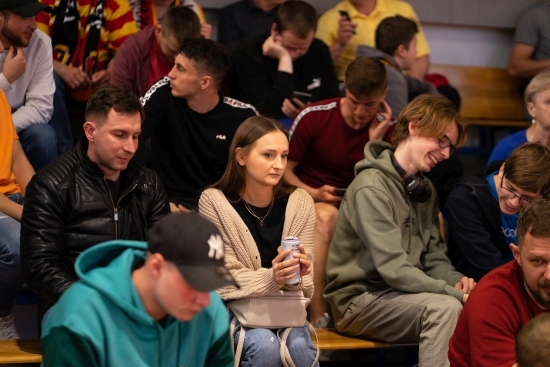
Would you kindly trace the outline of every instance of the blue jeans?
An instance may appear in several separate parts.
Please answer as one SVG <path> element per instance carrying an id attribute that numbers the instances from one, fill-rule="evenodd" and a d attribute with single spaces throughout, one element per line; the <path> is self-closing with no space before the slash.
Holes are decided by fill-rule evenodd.
<path id="1" fill-rule="evenodd" d="M 245 327 L 246 334 L 240 364 L 241 367 L 254 367 L 258 366 L 267 367 L 282 367 L 282 362 L 280 356 L 280 344 L 277 335 L 277 329 L 249 328 Z M 287 340 L 287 345 L 289 352 L 296 367 L 311 367 L 316 355 L 316 351 L 307 328 L 308 327 L 292 328 Z M 238 340 L 240 333 L 240 327 L 234 337 L 234 348 L 237 347 Z M 232 319 L 233 315 L 230 311 L 230 316 Z M 237 322 L 237 328 L 241 323 Z"/>
<path id="2" fill-rule="evenodd" d="M 21 270 L 20 255 L 20 223 L 16 220 L 0 212 L 0 314 L 10 311 L 14 302 L 16 294 L 23 284 L 23 279 Z M 6 195 L 11 200 L 23 205 L 24 199 L 22 194 Z"/>
<path id="3" fill-rule="evenodd" d="M 55 131 L 57 138 L 57 151 L 60 156 L 62 154 L 73 146 L 73 137 L 71 129 L 70 120 L 65 101 L 65 87 L 59 75 L 54 70 L 53 74 L 56 88 L 54 95 L 53 105 L 54 109 L 50 122 L 48 123 Z"/>
<path id="4" fill-rule="evenodd" d="M 20 132 L 18 133 L 20 142 L 27 157 L 27 158 L 35 170 L 38 171 L 56 159 L 58 155 L 57 150 L 57 137 L 53 127 L 44 123 L 37 123 L 29 126 Z"/>

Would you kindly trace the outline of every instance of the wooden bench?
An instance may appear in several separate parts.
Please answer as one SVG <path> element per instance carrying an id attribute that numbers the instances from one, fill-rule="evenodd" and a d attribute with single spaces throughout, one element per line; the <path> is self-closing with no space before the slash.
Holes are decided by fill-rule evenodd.
<path id="1" fill-rule="evenodd" d="M 370 339 L 361 339 L 343 335 L 338 333 L 335 328 L 315 328 L 319 340 L 318 342 L 313 338 L 314 345 L 319 347 L 320 350 L 343 350 L 366 349 L 394 348 L 399 347 L 414 347 L 419 344 L 399 344 L 389 343 Z"/>
<path id="2" fill-rule="evenodd" d="M 450 84 L 457 89 L 461 97 L 461 114 L 468 124 L 474 126 L 501 127 L 525 127 L 529 125 L 524 115 L 524 107 L 523 96 L 520 92 L 519 87 L 508 75 L 506 69 L 481 67 L 443 65 L 433 64 L 428 72 L 442 74 L 448 79 Z"/>
<path id="3" fill-rule="evenodd" d="M 9 364 L 40 363 L 42 360 L 41 343 L 39 339 L 34 340 L 0 340 L 0 365 Z"/>

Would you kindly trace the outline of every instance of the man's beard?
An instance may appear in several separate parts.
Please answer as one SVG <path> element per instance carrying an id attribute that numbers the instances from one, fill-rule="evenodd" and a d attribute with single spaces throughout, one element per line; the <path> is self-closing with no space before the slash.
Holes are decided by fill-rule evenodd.
<path id="1" fill-rule="evenodd" d="M 542 291 L 539 290 L 539 288 L 550 288 L 550 281 L 548 280 L 544 280 L 537 283 L 537 289 L 533 289 L 524 281 L 525 285 L 528 291 L 539 305 L 543 308 L 547 310 L 550 309 L 550 298 L 544 298 L 543 295 Z"/>
<path id="2" fill-rule="evenodd" d="M 13 33 L 9 28 L 8 30 L 6 23 L 5 23 L 1 30 L 2 35 L 12 46 L 17 47 L 24 47 L 28 46 L 29 42 L 27 42 L 23 41 L 22 37 Z"/>

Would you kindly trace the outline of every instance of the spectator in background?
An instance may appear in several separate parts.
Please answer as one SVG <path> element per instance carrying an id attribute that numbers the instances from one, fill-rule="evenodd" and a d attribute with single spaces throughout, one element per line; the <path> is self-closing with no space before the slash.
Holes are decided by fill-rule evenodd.
<path id="1" fill-rule="evenodd" d="M 166 193 L 157 175 L 152 171 L 137 164 L 132 158 L 136 150 L 144 114 L 139 99 L 123 87 L 108 86 L 92 94 L 86 106 L 84 129 L 85 135 L 72 149 L 34 176 L 27 188 L 26 199 L 21 226 L 21 254 L 23 271 L 27 285 L 44 299 L 46 307 L 56 302 L 62 294 L 77 278 L 73 263 L 81 252 L 101 242 L 113 239 L 145 240 L 148 229 L 169 211 Z"/>
<path id="2" fill-rule="evenodd" d="M 224 266 L 223 242 L 215 225 L 195 213 L 177 213 L 164 218 L 148 232 L 148 243 L 135 241 L 110 241 L 93 247 L 82 254 L 75 265 L 79 278 L 65 293 L 47 316 L 42 331 L 43 367 L 180 366 L 207 367 L 233 367 L 233 358 L 226 307 L 213 290 L 224 286 L 237 284 Z"/>
<path id="3" fill-rule="evenodd" d="M 327 284 L 323 295 L 330 305 L 338 332 L 355 337 L 372 338 L 393 343 L 419 343 L 419 365 L 425 367 L 444 367 L 449 365 L 447 357 L 448 344 L 462 307 L 475 283 L 454 269 L 446 255 L 446 246 L 439 234 L 437 199 L 432 184 L 421 176 L 447 157 L 466 140 L 466 125 L 448 101 L 442 96 L 421 95 L 411 102 L 400 114 L 392 138 L 393 146 L 381 141 L 369 141 L 365 147 L 365 158 L 355 165 L 356 177 L 348 187 L 341 205 L 327 260 Z"/>
<path id="4" fill-rule="evenodd" d="M 416 49 L 418 26 L 415 21 L 399 15 L 395 15 L 397 16 L 385 18 L 378 26 L 376 30 L 376 48 L 365 45 L 359 45 L 357 49 L 357 56 L 365 56 L 377 58 L 383 62 L 386 68 L 388 79 L 388 92 L 385 99 L 391 108 L 393 118 L 396 119 L 399 114 L 408 103 L 409 100 L 421 94 L 431 94 L 433 95 L 438 93 L 434 85 L 425 81 L 403 74 L 403 71 L 407 71 L 411 69 L 415 62 L 416 58 Z"/>
<path id="5" fill-rule="evenodd" d="M 550 313 L 546 312 L 538 315 L 524 325 L 516 338 L 516 364 L 512 367 L 546 367 L 550 365 L 550 332 Z"/>
<path id="6" fill-rule="evenodd" d="M 3 23 L 0 33 L 0 41 L 5 52 L 0 53 L 0 88 L 5 94 L 11 107 L 9 111 L 13 112 L 12 118 L 22 146 L 28 158 L 35 170 L 39 170 L 54 160 L 58 155 L 57 135 L 55 121 L 50 125 L 53 109 L 52 105 L 55 90 L 55 86 L 52 76 L 51 43 L 46 34 L 36 30 L 35 16 L 43 12 L 51 12 L 51 8 L 35 0 L 3 0 L 0 4 L 0 17 Z"/>
<path id="7" fill-rule="evenodd" d="M 448 238 L 449 258 L 458 270 L 477 281 L 490 271 L 512 259 L 510 244 L 517 244 L 516 226 L 519 210 L 550 189 L 550 150 L 536 143 L 527 143 L 515 149 L 505 162 L 495 161 L 490 165 L 485 173 L 466 176 L 453 186 L 447 201 L 449 240 Z"/>
<path id="8" fill-rule="evenodd" d="M 343 192 L 354 179 L 354 165 L 364 157 L 363 151 L 366 143 L 371 140 L 389 140 L 391 134 L 387 134 L 391 123 L 391 111 L 384 100 L 387 90 L 386 72 L 382 63 L 377 60 L 365 57 L 359 57 L 348 66 L 345 79 L 345 97 L 320 101 L 306 107 L 295 120 L 290 130 L 290 149 L 285 176 L 287 182 L 308 192 L 315 201 L 316 216 L 314 242 L 314 279 L 316 291 L 309 306 L 311 323 L 315 325 L 328 309 L 322 297 L 322 291 L 326 284 L 326 259 L 333 233 Z"/>
<path id="9" fill-rule="evenodd" d="M 518 78 L 529 79 L 541 72 L 550 70 L 550 26 L 548 20 L 550 17 L 550 2 L 546 1 L 540 1 L 539 4 L 525 12 L 521 17 L 516 28 L 513 45 L 510 54 L 508 69 L 509 74 L 513 78 Z"/>
<path id="10" fill-rule="evenodd" d="M 222 176 L 228 161 L 228 153 L 229 145 L 238 126 L 246 119 L 258 113 L 253 106 L 225 97 L 218 91 L 227 71 L 227 51 L 223 45 L 209 39 L 198 38 L 185 40 L 175 60 L 175 65 L 166 78 L 156 82 L 141 99 L 145 110 L 145 118 L 138 159 L 143 164 L 148 163 L 160 176 L 163 184 L 167 191 L 172 211 L 193 209 L 197 207 L 200 193 L 205 187 L 214 183 Z"/>
<path id="11" fill-rule="evenodd" d="M 148 26 L 129 38 L 121 46 L 113 61 L 113 67 L 110 79 L 111 84 L 127 86 L 135 94 L 141 96 L 156 82 L 166 76 L 174 66 L 174 62 L 183 41 L 188 38 L 198 38 L 200 31 L 200 23 L 198 17 L 190 8 L 183 6 L 174 6 L 168 10 L 160 23 Z"/>
<path id="12" fill-rule="evenodd" d="M 239 0 L 222 8 L 219 14 L 218 41 L 228 48 L 230 53 L 244 41 L 255 36 L 258 36 L 269 31 L 275 21 L 276 14 L 279 6 L 285 0 Z"/>
<path id="13" fill-rule="evenodd" d="M 494 148 L 488 160 L 488 164 L 500 160 L 506 159 L 513 150 L 519 146 L 527 142 L 537 142 L 550 149 L 550 106 L 548 105 L 550 101 L 550 70 L 536 75 L 529 83 L 524 92 L 524 99 L 528 113 L 532 116 L 532 124 L 527 128 L 511 135 L 499 141 Z"/>
<path id="14" fill-rule="evenodd" d="M 37 27 L 52 37 L 54 78 L 56 85 L 56 90 L 54 98 L 54 113 L 52 118 L 70 125 L 69 119 L 65 102 L 65 97 L 74 102 L 86 102 L 93 92 L 109 83 L 113 60 L 116 52 L 124 41 L 131 35 L 137 32 L 137 28 L 127 0 L 105 0 L 101 2 L 91 2 L 87 0 L 61 1 L 57 0 L 42 0 L 43 3 L 54 8 L 51 18 L 42 12 L 36 16 Z"/>
<path id="15" fill-rule="evenodd" d="M 279 7 L 275 21 L 272 25 L 271 33 L 256 37 L 242 44 L 232 54 L 232 95 L 245 102 L 253 104 L 261 114 L 279 119 L 294 118 L 307 103 L 335 97 L 339 95 L 337 82 L 328 48 L 313 36 L 317 25 L 317 13 L 311 5 L 304 1 L 288 0 Z M 308 93 L 302 100 L 293 96 L 293 92 Z"/>
<path id="16" fill-rule="evenodd" d="M 176 6 L 184 6 L 190 8 L 198 17 L 201 24 L 206 22 L 203 10 L 194 0 L 127 0 L 130 6 L 136 23 L 139 29 L 144 29 L 150 26 L 161 23 L 170 8 Z"/>
<path id="17" fill-rule="evenodd" d="M 390 0 L 343 0 L 333 8 L 324 13 L 319 20 L 316 36 L 328 45 L 336 68 L 338 79 L 343 80 L 345 70 L 350 62 L 355 58 L 358 45 L 367 45 L 375 48 L 375 38 L 376 28 L 382 20 L 388 17 L 399 15 L 412 19 L 418 23 L 418 19 L 411 5 L 404 1 Z M 416 58 L 409 75 L 422 81 L 429 67 L 429 48 L 424 34 L 420 27 L 417 35 Z M 347 16 L 341 15 L 341 11 L 347 12 Z"/>
<path id="18" fill-rule="evenodd" d="M 476 285 L 463 309 L 452 337 L 449 343 L 449 358 L 451 367 L 473 366 L 494 367 L 511 366 L 516 362 L 515 347 L 516 337 L 524 325 L 532 318 L 542 313 L 547 313 L 550 309 L 550 220 L 550 199 L 540 198 L 523 208 L 519 215 L 517 233 L 518 245 L 512 244 L 511 247 L 514 259 L 490 272 Z"/>
<path id="19" fill-rule="evenodd" d="M 24 198 L 27 185 L 34 173 L 33 169 L 26 157 L 20 143 L 11 116 L 10 107 L 4 94 L 0 89 L 0 275 L 0 340 L 7 339 L 19 339 L 15 324 L 12 309 L 16 294 L 23 283 L 23 279 L 21 275 L 20 248 L 20 223 L 23 210 Z M 0 43 L 0 52 L 4 51 L 1 43 Z M 0 17 L 0 28 L 3 22 Z"/>

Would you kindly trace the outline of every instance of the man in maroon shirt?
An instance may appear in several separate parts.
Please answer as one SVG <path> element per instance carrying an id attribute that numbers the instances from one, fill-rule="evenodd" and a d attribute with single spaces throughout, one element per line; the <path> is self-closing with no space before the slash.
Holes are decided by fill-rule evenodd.
<path id="1" fill-rule="evenodd" d="M 385 67 L 380 61 L 365 57 L 359 57 L 348 66 L 345 76 L 345 97 L 320 101 L 305 108 L 295 119 L 290 130 L 290 146 L 285 178 L 290 184 L 305 189 L 316 201 L 316 221 L 314 237 L 314 279 L 315 291 L 310 306 L 310 319 L 314 325 L 324 314 L 328 308 L 321 294 L 326 284 L 325 266 L 328 251 L 338 214 L 338 209 L 344 190 L 353 181 L 355 163 L 364 158 L 363 149 L 368 140 L 389 140 L 388 131 L 391 119 L 391 111 L 384 99 L 387 92 L 387 81 Z"/>
<path id="2" fill-rule="evenodd" d="M 166 76 L 174 66 L 174 60 L 183 41 L 189 38 L 198 38 L 200 33 L 200 22 L 194 11 L 187 7 L 181 6 L 176 6 L 169 9 L 163 18 L 162 23 L 149 26 L 127 39 L 121 46 L 114 59 L 110 80 L 110 84 L 126 86 L 136 95 L 141 96 L 157 81 Z"/>
<path id="3" fill-rule="evenodd" d="M 449 345 L 449 358 L 451 367 L 473 366 L 492 367 L 511 366 L 516 362 L 515 347 L 515 338 L 525 324 L 536 315 L 550 311 L 550 221 L 550 199 L 540 198 L 531 203 L 520 212 L 517 228 L 518 245 L 510 245 L 514 257 L 512 261 L 495 269 L 482 278 L 470 294 L 461 314 Z M 516 194 L 516 200 L 522 199 Z"/>

